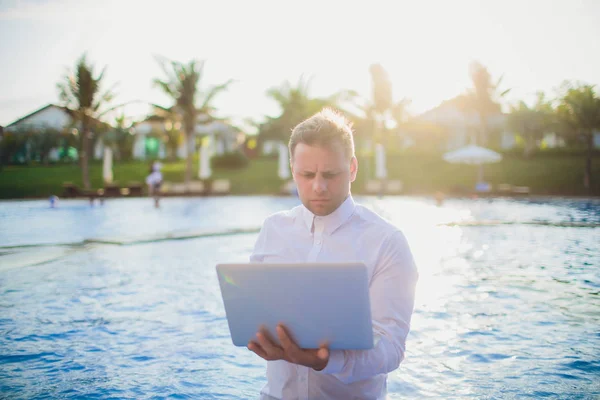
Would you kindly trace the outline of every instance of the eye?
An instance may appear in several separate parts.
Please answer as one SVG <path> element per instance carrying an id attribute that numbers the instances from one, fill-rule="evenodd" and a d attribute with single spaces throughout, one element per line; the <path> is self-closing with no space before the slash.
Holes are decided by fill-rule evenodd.
<path id="1" fill-rule="evenodd" d="M 303 176 L 306 178 L 311 179 L 315 177 L 315 173 L 310 173 L 306 172 L 308 173 L 303 173 Z"/>
<path id="2" fill-rule="evenodd" d="M 326 179 L 331 179 L 335 177 L 336 175 L 337 177 L 337 173 L 329 172 L 325 172 L 327 173 L 323 173 L 323 177 Z"/>

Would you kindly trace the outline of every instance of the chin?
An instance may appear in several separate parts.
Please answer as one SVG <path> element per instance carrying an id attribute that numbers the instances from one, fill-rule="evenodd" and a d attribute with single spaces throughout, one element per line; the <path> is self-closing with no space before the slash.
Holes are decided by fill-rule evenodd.
<path id="1" fill-rule="evenodd" d="M 316 208 L 314 205 L 310 205 L 310 207 L 307 207 L 312 213 L 318 216 L 325 216 L 330 214 L 330 213 L 334 211 L 329 205 L 317 206 Z"/>
<path id="2" fill-rule="evenodd" d="M 311 212 L 317 216 L 319 216 L 323 217 L 328 215 L 332 212 L 329 210 L 322 210 L 324 209 L 318 210 L 312 209 Z"/>

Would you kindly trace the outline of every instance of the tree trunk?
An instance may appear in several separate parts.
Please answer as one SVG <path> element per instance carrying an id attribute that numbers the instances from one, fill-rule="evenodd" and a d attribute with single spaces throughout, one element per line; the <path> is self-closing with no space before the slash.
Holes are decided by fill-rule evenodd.
<path id="1" fill-rule="evenodd" d="M 194 155 L 193 146 L 193 131 L 186 129 L 186 161 L 185 182 L 186 188 L 190 182 L 192 177 L 193 163 L 193 153 Z"/>
<path id="2" fill-rule="evenodd" d="M 526 137 L 526 141 L 524 151 L 524 158 L 529 159 L 533 152 L 535 145 L 535 139 L 533 136 L 529 135 L 527 136 Z"/>
<path id="3" fill-rule="evenodd" d="M 592 163 L 593 141 L 593 132 L 589 132 L 586 138 L 587 146 L 587 152 L 585 169 L 584 180 L 584 186 L 588 191 L 589 194 L 592 194 Z"/>
<path id="4" fill-rule="evenodd" d="M 487 112 L 483 110 L 479 109 L 480 128 L 479 137 L 478 143 L 473 144 L 478 145 L 484 147 L 487 145 L 488 137 L 488 123 Z"/>
<path id="5" fill-rule="evenodd" d="M 82 172 L 82 177 L 83 185 L 85 189 L 90 189 L 89 170 L 89 163 L 88 159 L 89 151 L 89 135 L 88 118 L 84 115 L 82 119 L 82 129 L 80 161 L 81 168 Z"/>

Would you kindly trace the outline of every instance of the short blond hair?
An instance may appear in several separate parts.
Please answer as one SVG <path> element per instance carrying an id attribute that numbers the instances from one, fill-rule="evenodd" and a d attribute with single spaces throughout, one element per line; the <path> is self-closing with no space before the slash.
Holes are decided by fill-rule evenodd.
<path id="1" fill-rule="evenodd" d="M 355 150 L 352 127 L 352 123 L 341 113 L 329 108 L 324 108 L 323 110 L 315 114 L 297 125 L 292 131 L 288 146 L 291 158 L 293 158 L 295 148 L 300 142 L 310 146 L 330 147 L 336 143 L 342 145 L 345 154 L 349 160 L 355 155 Z"/>

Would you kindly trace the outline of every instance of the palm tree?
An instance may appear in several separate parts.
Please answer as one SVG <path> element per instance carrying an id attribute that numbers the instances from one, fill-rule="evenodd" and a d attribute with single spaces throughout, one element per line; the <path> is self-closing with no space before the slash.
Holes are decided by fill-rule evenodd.
<path id="1" fill-rule="evenodd" d="M 380 64 L 372 64 L 369 69 L 372 80 L 373 108 L 379 115 L 383 115 L 391 109 L 393 100 L 392 91 L 392 86 L 391 81 L 387 72 Z"/>
<path id="2" fill-rule="evenodd" d="M 380 64 L 372 64 L 369 69 L 372 81 L 372 102 L 366 106 L 366 115 L 374 118 L 374 125 L 372 134 L 376 137 L 381 137 L 385 127 L 385 120 L 389 112 L 393 105 L 392 86 L 391 81 L 387 72 Z"/>
<path id="3" fill-rule="evenodd" d="M 326 107 L 332 107 L 340 109 L 344 102 L 349 101 L 356 94 L 352 91 L 339 91 L 330 96 L 323 98 L 315 98 L 310 96 L 310 87 L 311 79 L 305 79 L 302 75 L 297 84 L 293 85 L 287 80 L 279 86 L 268 89 L 266 95 L 280 105 L 281 113 L 277 118 L 267 117 L 267 121 L 259 125 L 259 134 L 262 139 L 273 139 L 287 141 L 294 126 Z"/>
<path id="4" fill-rule="evenodd" d="M 390 115 L 396 126 L 395 126 L 394 130 L 396 134 L 404 141 L 407 133 L 405 128 L 407 122 L 409 118 L 408 107 L 411 102 L 408 98 L 403 98 L 403 99 L 393 104 L 390 110 Z"/>
<path id="5" fill-rule="evenodd" d="M 156 58 L 166 76 L 166 80 L 154 79 L 154 84 L 160 88 L 175 102 L 173 110 L 181 121 L 185 134 L 187 157 L 185 180 L 186 184 L 191 181 L 193 168 L 194 136 L 196 125 L 201 122 L 206 123 L 213 119 L 214 108 L 211 103 L 216 95 L 226 90 L 234 80 L 229 80 L 222 84 L 212 86 L 201 92 L 198 87 L 202 79 L 205 61 L 192 60 L 187 65 L 176 61 L 169 61 L 163 58 Z M 203 121 L 198 121 L 201 116 Z"/>
<path id="6" fill-rule="evenodd" d="M 122 113 L 114 118 L 113 126 L 106 132 L 102 136 L 103 145 L 110 148 L 114 153 L 115 159 L 119 161 L 131 158 L 134 142 L 134 138 L 131 132 L 131 124 L 127 117 Z"/>
<path id="7" fill-rule="evenodd" d="M 57 84 L 59 92 L 59 97 L 63 105 L 73 112 L 74 119 L 78 124 L 80 128 L 80 147 L 79 154 L 83 184 L 86 189 L 90 189 L 89 170 L 89 155 L 91 154 L 90 141 L 92 134 L 90 130 L 93 125 L 98 123 L 97 119 L 100 115 L 99 111 L 106 104 L 112 100 L 114 96 L 113 92 L 114 86 L 104 92 L 100 92 L 106 67 L 102 69 L 99 75 L 96 75 L 94 65 L 88 62 L 84 53 L 77 62 L 74 71 L 67 72 L 62 81 Z"/>
<path id="8" fill-rule="evenodd" d="M 594 86 L 581 84 L 574 86 L 567 83 L 565 86 L 564 93 L 557 108 L 557 114 L 563 126 L 569 127 L 572 134 L 583 139 L 586 145 L 587 151 L 584 179 L 584 187 L 592 192 L 592 164 L 593 142 L 594 130 L 600 129 L 600 99 L 595 92 Z"/>
<path id="9" fill-rule="evenodd" d="M 373 126 L 376 136 L 382 136 L 385 130 L 385 120 L 392 120 L 396 125 L 396 131 L 401 130 L 401 125 L 406 122 L 408 115 L 407 109 L 411 101 L 406 97 L 394 103 L 393 96 L 393 90 L 391 80 L 386 70 L 379 64 L 372 64 L 369 69 L 371 75 L 372 87 L 372 100 L 366 100 L 362 108 L 367 119 L 375 119 Z"/>
<path id="10" fill-rule="evenodd" d="M 515 106 L 511 107 L 511 111 L 508 117 L 508 125 L 513 131 L 521 134 L 525 141 L 524 156 L 527 158 L 531 156 L 538 140 L 542 139 L 543 135 L 553 129 L 554 125 L 554 110 L 551 103 L 545 99 L 545 95 L 539 91 L 535 104 L 530 108 L 525 102 L 521 101 Z"/>
<path id="11" fill-rule="evenodd" d="M 480 136 L 479 141 L 481 145 L 486 145 L 488 138 L 488 121 L 490 116 L 501 112 L 500 100 L 504 96 L 511 90 L 509 89 L 499 93 L 499 88 L 502 81 L 502 76 L 494 83 L 487 68 L 478 62 L 473 62 L 470 67 L 470 74 L 473 87 L 467 94 L 469 109 L 478 115 L 480 123 Z"/>

